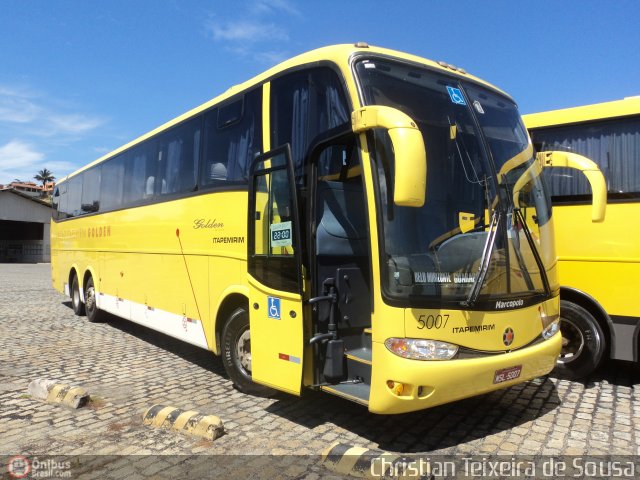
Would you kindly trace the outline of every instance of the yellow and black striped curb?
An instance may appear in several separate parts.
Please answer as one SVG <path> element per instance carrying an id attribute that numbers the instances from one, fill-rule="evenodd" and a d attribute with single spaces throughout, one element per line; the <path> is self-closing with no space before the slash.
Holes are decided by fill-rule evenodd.
<path id="1" fill-rule="evenodd" d="M 32 397 L 40 399 L 50 403 L 58 403 L 76 409 L 85 406 L 89 400 L 89 395 L 83 387 L 77 386 L 73 386 L 57 383 L 53 380 L 41 379 L 35 379 L 29 385 L 28 392 Z"/>
<path id="2" fill-rule="evenodd" d="M 224 428 L 222 420 L 218 417 L 213 415 L 205 415 L 198 412 L 190 410 L 186 411 L 169 406 L 161 405 L 154 405 L 143 413 L 143 423 L 152 427 L 173 430 L 191 435 L 213 440 L 222 436 L 224 432 Z"/>
<path id="3" fill-rule="evenodd" d="M 357 478 L 394 480 L 399 479 L 422 479 L 426 480 L 436 478 L 430 471 L 429 464 L 412 458 L 375 449 L 371 449 L 335 442 L 322 453 L 322 463 L 324 467 L 337 474 Z"/>

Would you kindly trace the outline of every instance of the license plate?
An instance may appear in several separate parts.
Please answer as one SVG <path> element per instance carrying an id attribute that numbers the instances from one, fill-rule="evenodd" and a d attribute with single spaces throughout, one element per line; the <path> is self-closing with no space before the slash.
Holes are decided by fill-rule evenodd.
<path id="1" fill-rule="evenodd" d="M 522 368 L 522 364 L 517 366 L 511 367 L 503 369 L 497 370 L 494 375 L 494 379 L 493 383 L 496 384 L 516 379 L 520 376 Z"/>

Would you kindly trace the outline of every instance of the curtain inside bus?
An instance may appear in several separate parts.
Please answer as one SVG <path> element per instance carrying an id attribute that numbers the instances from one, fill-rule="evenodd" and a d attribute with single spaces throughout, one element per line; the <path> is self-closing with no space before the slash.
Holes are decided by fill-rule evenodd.
<path id="1" fill-rule="evenodd" d="M 611 198 L 630 196 L 640 197 L 640 118 L 634 118 L 551 128 L 532 130 L 531 135 L 538 150 L 560 150 L 569 151 L 583 155 L 596 162 L 606 178 L 608 191 Z M 545 169 L 544 174 L 553 198 L 589 197 L 591 190 L 588 182 L 582 173 L 576 170 L 565 168 Z"/>

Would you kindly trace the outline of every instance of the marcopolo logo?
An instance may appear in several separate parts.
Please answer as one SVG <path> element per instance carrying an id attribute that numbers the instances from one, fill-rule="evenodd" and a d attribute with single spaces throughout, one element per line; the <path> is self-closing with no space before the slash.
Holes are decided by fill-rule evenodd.
<path id="1" fill-rule="evenodd" d="M 514 340 L 515 334 L 512 328 L 508 327 L 509 328 L 506 328 L 503 334 L 503 342 L 505 346 L 510 346 Z"/>
<path id="2" fill-rule="evenodd" d="M 499 301 L 501 300 L 496 301 L 495 308 L 498 309 L 504 309 L 522 307 L 524 304 L 524 300 L 520 299 L 516 300 L 506 301 Z"/>

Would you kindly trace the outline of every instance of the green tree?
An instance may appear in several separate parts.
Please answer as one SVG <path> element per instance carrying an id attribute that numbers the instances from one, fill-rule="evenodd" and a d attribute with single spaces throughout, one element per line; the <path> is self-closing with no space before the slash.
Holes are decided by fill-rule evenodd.
<path id="1" fill-rule="evenodd" d="M 52 172 L 45 168 L 41 170 L 34 176 L 34 180 L 35 179 L 42 183 L 43 189 L 43 195 L 41 196 L 46 196 L 46 194 L 44 189 L 47 183 L 52 182 L 55 178 Z"/>

